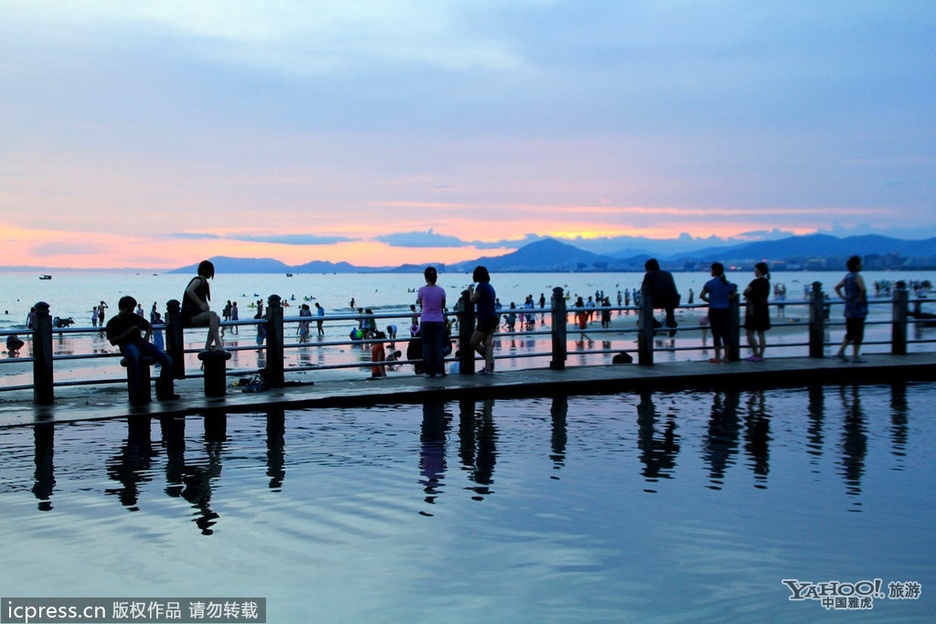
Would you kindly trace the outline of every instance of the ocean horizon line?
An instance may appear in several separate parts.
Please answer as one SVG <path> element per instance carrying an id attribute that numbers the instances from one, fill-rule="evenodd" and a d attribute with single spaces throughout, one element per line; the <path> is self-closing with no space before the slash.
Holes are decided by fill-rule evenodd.
<path id="1" fill-rule="evenodd" d="M 186 274 L 193 272 L 188 268 L 163 269 L 151 268 L 83 268 L 61 267 L 32 267 L 0 266 L 0 273 L 18 273 L 35 272 L 41 275 L 48 275 L 54 272 L 75 273 L 150 273 L 154 275 L 161 274 Z M 272 271 L 268 270 L 246 271 L 224 271 L 225 274 L 256 275 L 277 275 L 285 273 L 291 275 L 371 274 L 402 274 L 421 273 L 421 269 L 405 269 L 394 267 L 385 269 L 377 268 L 361 268 L 357 270 L 323 271 Z M 643 270 L 600 269 L 569 270 L 524 269 L 497 271 L 503 274 L 604 274 L 627 273 L 643 273 Z M 800 269 L 784 269 L 783 273 L 841 273 L 843 269 L 833 268 Z M 697 273 L 700 269 L 667 269 L 674 273 Z M 460 269 L 449 271 L 440 268 L 441 273 L 469 273 L 472 271 Z M 427 263 L 419 267 L 428 266 L 445 267 L 442 263 Z M 900 272 L 900 270 L 894 269 L 883 272 Z M 916 268 L 906 270 L 916 272 L 921 270 Z"/>

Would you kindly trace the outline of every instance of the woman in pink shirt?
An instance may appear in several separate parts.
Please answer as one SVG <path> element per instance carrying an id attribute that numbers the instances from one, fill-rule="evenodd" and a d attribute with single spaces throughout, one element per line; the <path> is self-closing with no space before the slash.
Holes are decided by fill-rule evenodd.
<path id="1" fill-rule="evenodd" d="M 444 364 L 444 353 L 446 326 L 444 311 L 446 303 L 446 297 L 444 289 L 436 284 L 438 277 L 436 267 L 427 267 L 423 273 L 427 284 L 420 288 L 417 295 L 417 301 L 421 309 L 420 324 L 420 334 L 422 342 L 422 354 L 425 373 L 432 377 L 439 375 L 445 375 Z"/>

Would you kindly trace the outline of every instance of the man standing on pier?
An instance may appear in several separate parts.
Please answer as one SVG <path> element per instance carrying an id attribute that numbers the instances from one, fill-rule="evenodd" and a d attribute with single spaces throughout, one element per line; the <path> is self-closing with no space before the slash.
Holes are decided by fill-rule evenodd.
<path id="1" fill-rule="evenodd" d="M 111 344 L 117 346 L 126 360 L 131 381 L 134 391 L 143 390 L 140 380 L 141 376 L 142 356 L 149 356 L 160 365 L 160 374 L 157 384 L 157 400 L 172 400 L 180 398 L 173 391 L 172 360 L 164 351 L 148 341 L 153 330 L 151 324 L 144 318 L 135 313 L 137 302 L 132 296 L 123 296 L 118 303 L 119 313 L 107 322 L 106 335 Z"/>

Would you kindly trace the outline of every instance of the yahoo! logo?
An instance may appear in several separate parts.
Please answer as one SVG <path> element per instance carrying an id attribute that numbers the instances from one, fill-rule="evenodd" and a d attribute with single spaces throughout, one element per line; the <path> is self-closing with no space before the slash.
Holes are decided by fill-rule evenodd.
<path id="1" fill-rule="evenodd" d="M 918 599 L 922 592 L 922 585 L 915 581 L 895 581 L 887 584 L 888 594 L 883 593 L 884 583 L 882 579 L 864 580 L 855 582 L 827 581 L 822 582 L 802 581 L 795 579 L 783 579 L 782 582 L 790 592 L 789 600 L 795 601 L 818 600 L 826 610 L 868 610 L 874 607 L 874 599 L 913 600 Z"/>

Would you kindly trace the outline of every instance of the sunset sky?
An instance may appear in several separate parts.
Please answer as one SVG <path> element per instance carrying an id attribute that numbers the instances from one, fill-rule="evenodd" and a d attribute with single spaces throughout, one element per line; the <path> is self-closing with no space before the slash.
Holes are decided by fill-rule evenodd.
<path id="1" fill-rule="evenodd" d="M 0 266 L 175 268 L 212 256 L 271 257 L 292 264 L 324 259 L 368 266 L 457 261 L 508 252 L 547 235 L 602 253 L 631 246 L 624 238 L 752 238 L 821 232 L 839 235 L 874 232 L 904 238 L 936 237 L 936 5 L 931 1 L 733 0 L 463 0 L 220 1 L 0 0 L 0 223 L 4 252 Z"/>

